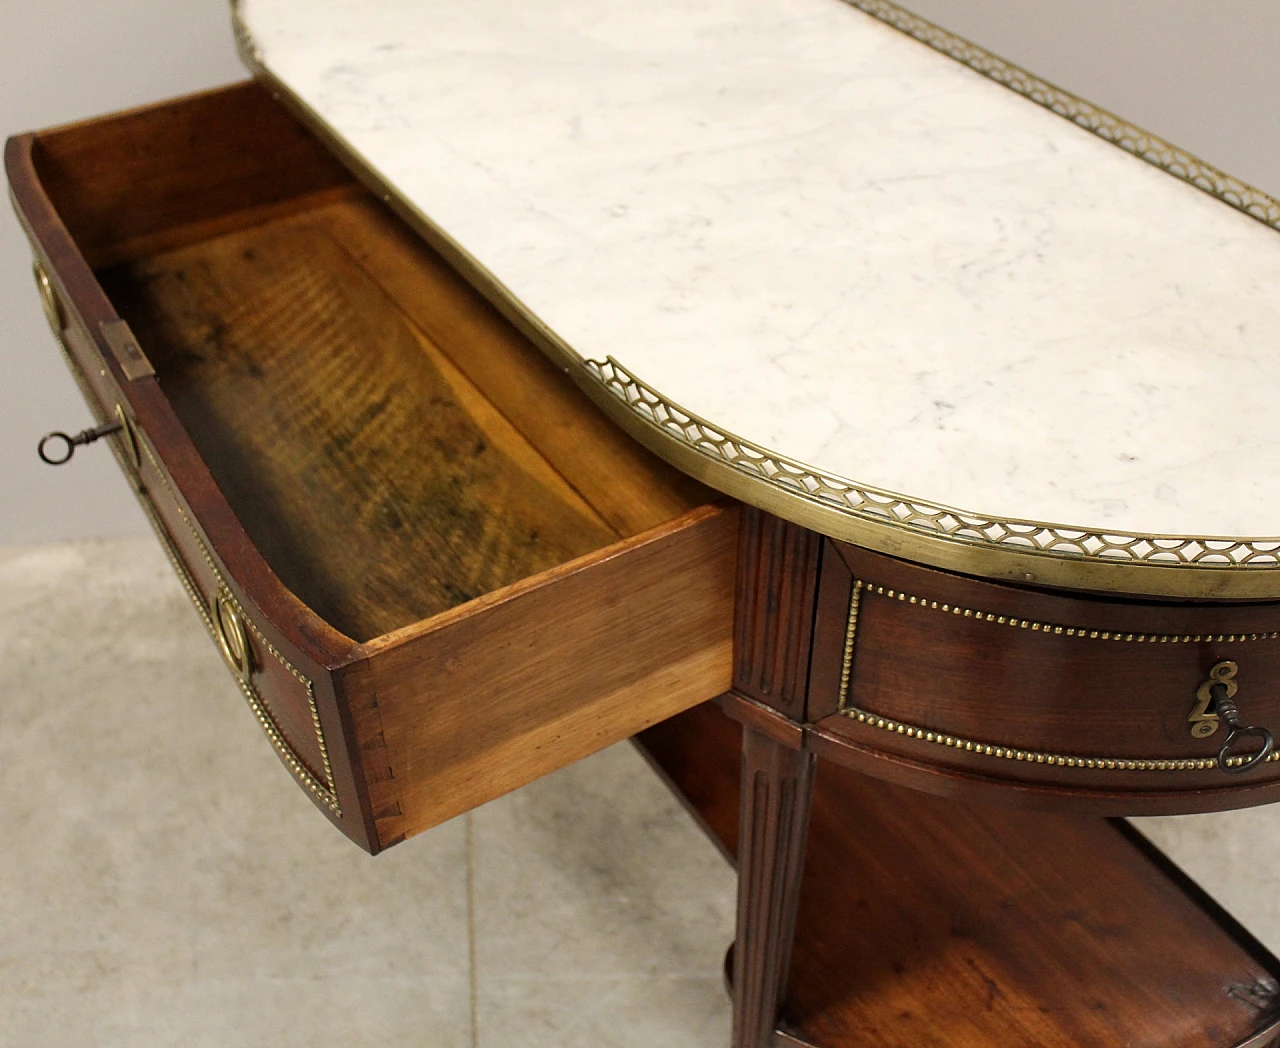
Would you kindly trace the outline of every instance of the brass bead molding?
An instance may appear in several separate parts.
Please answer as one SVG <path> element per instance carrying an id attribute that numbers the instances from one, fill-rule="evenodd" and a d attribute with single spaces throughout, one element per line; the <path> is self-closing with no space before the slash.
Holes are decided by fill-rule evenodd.
<path id="1" fill-rule="evenodd" d="M 217 644 L 254 716 L 281 758 L 300 783 L 338 817 L 342 815 L 323 728 L 320 720 L 313 682 L 293 665 L 256 626 L 232 593 L 208 549 L 183 508 L 147 442 L 140 439 L 140 444 L 214 578 L 217 591 L 211 607 L 206 604 L 156 509 L 144 492 L 139 492 L 139 499 L 154 530 L 184 588 L 208 631 Z M 293 748 L 275 720 L 252 681 L 253 656 L 249 643 L 249 634 L 304 687 L 322 762 L 323 781 L 312 772 Z"/>
<path id="2" fill-rule="evenodd" d="M 243 17 L 239 0 L 230 0 L 234 32 L 242 61 L 266 87 L 403 220 L 561 368 L 617 423 L 645 446 L 691 476 L 731 496 L 827 536 L 906 560 L 975 576 L 1069 589 L 1191 599 L 1280 599 L 1280 535 L 1263 537 L 1130 534 L 1035 520 L 994 516 L 941 504 L 853 481 L 779 454 L 718 427 L 666 397 L 614 359 L 585 359 L 549 328 L 464 247 L 400 194 L 378 169 L 269 69 Z M 1280 230 L 1280 201 L 1208 164 L 1186 151 L 885 0 L 845 0 L 849 5 L 971 69 L 1122 150 L 1276 230 Z"/>
<path id="3" fill-rule="evenodd" d="M 1089 641 L 1156 644 L 1223 643 L 1280 640 L 1280 631 L 1245 634 L 1152 634 L 1100 630 L 1046 623 L 968 608 L 853 579 L 842 659 L 837 712 L 869 727 L 937 745 L 1002 760 L 1059 766 L 1083 770 L 1161 772 L 1207 771 L 1218 767 L 1217 757 L 1190 758 L 1132 757 L 1059 754 L 970 739 L 884 716 L 853 706 L 848 701 L 859 616 L 865 595 L 874 595 L 918 607 L 923 611 L 954 615 L 1000 626 Z M 1235 757 L 1226 760 L 1228 767 L 1242 766 L 1247 758 Z M 1264 763 L 1280 760 L 1280 753 L 1270 753 Z"/>
<path id="4" fill-rule="evenodd" d="M 1217 757 L 1176 759 L 1166 758 L 1136 758 L 1068 755 L 984 743 L 928 729 L 850 708 L 841 712 L 868 726 L 958 750 L 1013 761 L 1101 771 L 1162 771 L 1171 772 L 1212 770 L 1218 767 Z M 1247 758 L 1231 757 L 1226 760 L 1227 767 L 1241 767 Z M 1269 764 L 1280 760 L 1280 753 L 1272 752 L 1263 761 Z"/>

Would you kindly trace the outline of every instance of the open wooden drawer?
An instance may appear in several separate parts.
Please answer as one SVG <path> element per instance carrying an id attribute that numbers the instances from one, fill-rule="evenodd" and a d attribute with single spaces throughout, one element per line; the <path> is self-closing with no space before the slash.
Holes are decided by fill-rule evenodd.
<path id="1" fill-rule="evenodd" d="M 126 425 L 110 438 L 180 576 L 280 757 L 328 816 L 364 848 L 378 850 L 729 689 L 737 511 L 645 452 L 606 420 L 570 380 L 365 189 L 259 86 L 247 84 L 9 141 L 6 162 L 16 208 L 35 246 L 37 280 L 70 365 L 100 421 L 119 417 Z"/>

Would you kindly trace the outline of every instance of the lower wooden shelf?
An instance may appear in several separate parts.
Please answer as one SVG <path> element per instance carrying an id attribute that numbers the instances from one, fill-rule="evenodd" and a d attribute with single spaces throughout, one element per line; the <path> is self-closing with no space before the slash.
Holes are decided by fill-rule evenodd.
<path id="1" fill-rule="evenodd" d="M 1123 822 L 963 804 L 882 783 L 828 762 L 819 761 L 796 941 L 779 1043 L 836 1048 L 954 1048 L 976 1046 L 1223 1048 L 1270 1045 L 1280 962 Z M 645 731 L 636 742 L 729 856 L 736 852 L 740 728 L 711 703 Z"/>

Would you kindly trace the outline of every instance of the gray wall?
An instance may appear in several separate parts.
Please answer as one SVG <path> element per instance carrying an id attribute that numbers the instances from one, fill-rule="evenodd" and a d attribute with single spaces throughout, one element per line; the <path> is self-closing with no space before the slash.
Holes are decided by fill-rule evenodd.
<path id="1" fill-rule="evenodd" d="M 1280 192 L 1280 5 L 1273 0 L 907 0 L 909 8 L 1203 156 L 1274 195 Z M 225 0 L 120 0 L 106 5 L 77 0 L 0 0 L 0 132 L 9 133 L 71 120 L 236 79 L 243 75 L 232 48 Z M 139 532 L 147 527 L 107 453 L 94 448 L 58 471 L 39 465 L 33 443 L 46 429 L 81 429 L 90 419 L 51 341 L 31 283 L 28 251 L 7 208 L 0 218 L 0 316 L 5 317 L 0 357 L 0 544 Z"/>
<path id="2" fill-rule="evenodd" d="M 0 137 L 126 108 L 245 77 L 234 50 L 226 0 L 39 0 L 0 0 Z M 32 283 L 28 245 L 9 207 L 0 205 L 0 473 L 0 544 L 145 532 L 148 526 L 106 447 L 89 448 L 58 470 L 40 464 L 35 455 L 35 442 L 46 430 L 61 429 L 73 432 L 91 424 L 91 418 L 55 346 Z"/>
<path id="3" fill-rule="evenodd" d="M 1280 5 L 1273 0 L 902 0 L 910 10 L 1163 137 L 1273 195 L 1280 195 Z"/>

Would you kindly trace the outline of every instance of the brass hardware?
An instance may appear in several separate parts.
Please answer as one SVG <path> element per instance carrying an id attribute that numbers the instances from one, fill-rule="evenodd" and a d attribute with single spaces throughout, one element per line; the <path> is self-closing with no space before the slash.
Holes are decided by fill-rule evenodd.
<path id="1" fill-rule="evenodd" d="M 72 458 L 76 447 L 92 443 L 103 437 L 121 430 L 124 424 L 117 419 L 92 428 L 83 430 L 73 436 L 61 431 L 54 431 L 46 434 L 38 443 L 38 455 L 43 462 L 52 465 L 62 465 Z M 60 455 L 50 451 L 51 446 L 57 449 L 59 440 L 64 453 Z"/>
<path id="2" fill-rule="evenodd" d="M 151 449 L 140 437 L 122 404 L 115 407 L 116 424 L 120 433 L 119 446 L 113 449 L 124 466 L 126 459 L 138 470 L 144 454 L 155 473 L 159 486 L 164 490 L 217 584 L 225 590 L 224 603 L 229 615 L 222 616 L 204 600 L 154 504 L 134 477 L 136 495 L 190 601 L 221 649 L 224 624 L 237 623 L 248 632 L 242 634 L 246 659 L 253 660 L 246 633 L 252 632 L 262 649 L 304 687 L 321 761 L 320 774 L 313 772 L 295 751 L 252 681 L 236 671 L 237 683 L 254 716 L 278 754 L 300 783 L 339 819 L 342 813 L 313 681 L 303 673 L 245 616 L 225 586 L 221 573 Z M 51 324 L 61 324 L 63 318 L 60 303 L 38 258 L 32 266 Z M 60 336 L 58 343 L 70 372 L 87 403 L 97 414 L 98 396 L 89 385 L 80 366 Z"/>
<path id="3" fill-rule="evenodd" d="M 154 369 L 138 343 L 129 326 L 124 320 L 117 318 L 101 322 L 99 330 L 125 376 L 130 381 L 155 374 Z M 46 317 L 55 334 L 61 339 L 67 321 L 60 299 L 42 261 L 37 257 L 32 264 L 34 278 L 38 288 Z"/>
<path id="4" fill-rule="evenodd" d="M 1245 643 L 1280 639 L 1280 631 L 1243 634 L 1153 634 L 1091 629 L 1018 618 L 947 603 L 855 579 L 855 586 L 869 594 L 874 594 L 918 606 L 923 610 L 934 610 L 1012 628 L 1071 638 L 1117 642 L 1157 644 Z"/>
<path id="5" fill-rule="evenodd" d="M 322 763 L 323 779 L 314 774 L 301 759 L 279 727 L 272 713 L 251 680 L 237 676 L 237 683 L 255 718 L 280 757 L 302 785 L 315 796 L 336 816 L 342 817 L 325 735 L 319 714 L 313 681 L 292 664 L 278 648 L 241 611 L 226 586 L 220 571 L 149 447 L 144 444 L 142 449 L 199 552 L 206 568 L 226 594 L 229 603 L 239 619 L 257 639 L 262 648 L 304 687 Z M 212 609 L 205 602 L 157 509 L 145 492 L 138 491 L 139 501 L 186 593 L 210 634 L 217 638 L 218 630 Z"/>
<path id="6" fill-rule="evenodd" d="M 845 0 L 848 4 L 1096 136 L 1252 218 L 1280 230 L 1280 200 L 1203 161 L 1195 155 L 1051 83 L 977 45 L 910 12 L 890 0 Z"/>
<path id="7" fill-rule="evenodd" d="M 121 406 L 116 404 L 114 419 L 72 435 L 59 431 L 48 432 L 38 443 L 38 456 L 44 462 L 51 465 L 66 464 L 72 457 L 76 447 L 90 444 L 105 436 L 118 433 L 127 456 L 136 470 L 141 465 L 136 432 L 131 421 Z M 60 454 L 50 448 L 59 449 L 64 453 Z"/>
<path id="8" fill-rule="evenodd" d="M 1242 725 L 1234 698 L 1239 687 L 1235 680 L 1238 670 L 1237 663 L 1224 659 L 1209 670 L 1209 678 L 1198 687 L 1196 694 L 1196 704 L 1188 718 L 1192 736 L 1198 739 L 1207 738 L 1215 734 L 1221 721 L 1225 721 L 1230 730 L 1218 754 L 1216 763 L 1223 772 L 1230 774 L 1244 773 L 1271 759 L 1275 744 L 1271 733 L 1263 727 Z M 1251 738 L 1256 739 L 1261 747 L 1255 752 L 1236 752 L 1236 743 Z M 1208 709 L 1212 702 L 1214 710 Z"/>
<path id="9" fill-rule="evenodd" d="M 267 66 L 242 14 L 241 0 L 232 0 L 233 24 L 241 58 L 258 79 L 421 236 L 543 352 L 572 375 L 597 405 L 642 444 L 686 473 L 735 498 L 823 534 L 893 556 L 960 573 L 1054 587 L 1180 598 L 1280 598 L 1280 537 L 1133 535 L 970 512 L 853 482 L 780 455 L 715 426 L 663 396 L 613 359 L 586 360 L 528 309 L 488 269 L 424 213 L 401 198 L 388 178 Z M 1280 229 L 1280 201 L 1159 138 L 910 13 L 887 0 L 846 0 L 850 5 L 1225 204 L 1273 228 Z"/>
<path id="10" fill-rule="evenodd" d="M 139 441 L 135 425 L 121 405 L 117 403 L 114 414 L 119 425 L 119 442 L 123 448 L 127 458 L 136 471 L 141 468 L 141 459 Z"/>
<path id="11" fill-rule="evenodd" d="M 854 646 L 858 622 L 858 616 L 864 582 L 855 578 L 852 582 L 852 587 L 840 676 L 838 709 L 844 710 L 851 677 Z"/>
<path id="12" fill-rule="evenodd" d="M 928 729 L 852 707 L 844 707 L 840 713 L 868 726 L 934 744 L 985 756 L 1013 761 L 1099 771 L 1166 772 L 1208 771 L 1220 766 L 1216 758 L 1178 758 L 1099 756 L 1080 756 L 1033 750 L 1025 750 L 1010 746 L 987 743 Z M 1238 767 L 1244 761 L 1240 756 L 1230 755 L 1226 758 L 1231 771 L 1245 770 Z M 1265 758 L 1266 764 L 1280 759 L 1280 754 L 1271 751 Z M 1265 762 L 1260 757 L 1250 767 Z"/>
<path id="13" fill-rule="evenodd" d="M 126 378 L 131 381 L 144 377 L 154 376 L 155 370 L 141 348 L 129 326 L 124 320 L 117 318 L 101 322 L 99 329 Z"/>
<path id="14" fill-rule="evenodd" d="M 1270 731 L 1263 727 L 1242 725 L 1234 697 L 1238 689 L 1234 680 L 1237 670 L 1236 663 L 1225 661 L 1217 664 L 1210 670 L 1210 680 L 1203 685 L 1199 691 L 1208 691 L 1215 701 L 1217 718 L 1225 722 L 1230 730 L 1218 753 L 1217 766 L 1227 774 L 1242 774 L 1270 760 L 1276 745 Z M 1253 738 L 1261 745 L 1257 751 L 1237 751 L 1236 743 Z"/>
<path id="15" fill-rule="evenodd" d="M 60 301 L 42 261 L 37 257 L 32 264 L 34 278 L 38 288 L 46 317 L 55 334 L 60 338 L 65 324 L 65 319 Z"/>
<path id="16" fill-rule="evenodd" d="M 729 432 L 673 402 L 611 358 L 575 361 L 595 383 L 585 387 L 592 399 L 637 440 L 690 475 L 745 502 L 836 539 L 918 563 L 987 578 L 1051 586 L 1157 596 L 1235 598 L 1280 597 L 1280 537 L 1137 535 L 1024 519 L 998 517 L 952 507 L 855 482 L 776 453 Z"/>
<path id="17" fill-rule="evenodd" d="M 1234 662 L 1228 660 L 1220 662 L 1211 668 L 1208 679 L 1199 686 L 1196 693 L 1196 704 L 1188 717 L 1191 735 L 1198 739 L 1210 737 L 1217 732 L 1220 722 L 1218 712 L 1208 709 L 1214 699 L 1213 688 L 1217 685 L 1221 685 L 1227 698 L 1233 698 L 1239 688 L 1234 680 L 1239 666 Z"/>
<path id="18" fill-rule="evenodd" d="M 223 590 L 215 597 L 212 616 L 220 649 L 224 659 L 235 675 L 242 680 L 248 680 L 252 672 L 252 656 L 245 623 L 228 591 Z"/>

